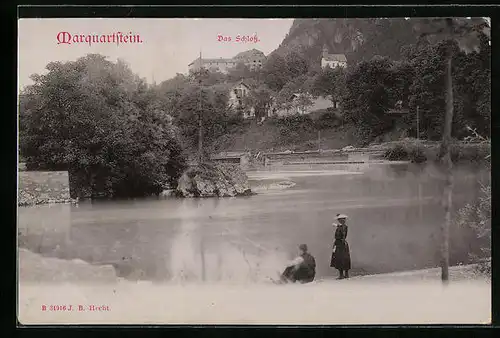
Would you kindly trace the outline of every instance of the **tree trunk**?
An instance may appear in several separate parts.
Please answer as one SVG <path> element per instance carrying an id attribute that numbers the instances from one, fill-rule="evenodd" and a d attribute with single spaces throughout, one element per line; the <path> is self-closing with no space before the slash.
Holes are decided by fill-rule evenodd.
<path id="1" fill-rule="evenodd" d="M 198 119 L 198 149 L 199 163 L 203 162 L 203 143 L 202 136 L 203 138 L 202 124 L 202 120 L 201 115 Z"/>
<path id="2" fill-rule="evenodd" d="M 441 234 L 442 232 L 441 255 L 441 278 L 443 283 L 447 284 L 449 279 L 449 235 L 451 222 L 452 192 L 453 185 L 452 168 L 452 163 L 450 151 L 451 135 L 453 115 L 453 97 L 452 74 L 452 61 L 451 50 L 449 50 L 446 61 L 445 79 L 446 85 L 446 108 L 444 126 L 444 131 L 442 139 L 441 152 L 445 177 L 445 181 L 443 201 L 445 214 L 445 219 L 442 225 Z"/>

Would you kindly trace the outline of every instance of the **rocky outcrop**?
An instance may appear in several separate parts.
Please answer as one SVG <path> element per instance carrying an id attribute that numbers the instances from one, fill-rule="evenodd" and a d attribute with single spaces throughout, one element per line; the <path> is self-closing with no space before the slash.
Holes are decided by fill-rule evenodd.
<path id="1" fill-rule="evenodd" d="M 206 163 L 201 165 L 191 167 L 183 174 L 179 180 L 176 192 L 179 197 L 225 197 L 248 196 L 253 194 L 250 188 L 246 174 L 242 170 L 239 165 L 227 164 L 220 164 Z"/>

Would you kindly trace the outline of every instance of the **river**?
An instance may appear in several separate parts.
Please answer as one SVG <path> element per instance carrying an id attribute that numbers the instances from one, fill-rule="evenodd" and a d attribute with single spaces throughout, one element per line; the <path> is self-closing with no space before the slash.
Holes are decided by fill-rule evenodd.
<path id="1" fill-rule="evenodd" d="M 351 275 L 381 273 L 439 266 L 439 228 L 444 219 L 442 200 L 443 183 L 438 170 L 431 166 L 412 165 L 378 165 L 347 167 L 324 165 L 290 167 L 248 173 L 252 186 L 256 188 L 257 195 L 243 198 L 197 199 L 154 198 L 123 201 L 84 202 L 77 205 L 55 205 L 18 208 L 18 245 L 46 256 L 68 259 L 77 258 L 95 264 L 113 264 L 119 276 L 135 280 L 141 279 L 154 281 L 177 280 L 231 280 L 258 281 L 277 274 L 286 260 L 295 256 L 297 244 L 306 243 L 316 258 L 318 279 L 335 276 L 336 272 L 329 265 L 334 228 L 332 224 L 336 213 L 348 214 L 348 235 L 353 267 Z M 455 183 L 453 197 L 455 216 L 457 209 L 477 199 L 480 194 L 480 182 L 489 183 L 490 172 L 485 168 L 460 166 L 455 168 Z M 453 226 L 451 230 L 451 264 L 468 263 L 468 252 L 477 249 L 477 240 L 470 230 Z M 281 190 L 275 183 L 288 182 Z"/>

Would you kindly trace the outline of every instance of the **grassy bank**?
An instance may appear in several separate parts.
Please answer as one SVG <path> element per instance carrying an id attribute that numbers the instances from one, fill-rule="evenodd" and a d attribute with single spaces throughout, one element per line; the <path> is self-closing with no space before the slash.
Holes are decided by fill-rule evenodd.
<path id="1" fill-rule="evenodd" d="M 421 163 L 439 160 L 440 142 L 433 142 L 421 141 L 414 139 L 403 139 L 405 140 L 387 143 L 382 145 L 386 150 L 384 156 L 385 159 L 395 161 L 405 160 L 417 163 Z M 490 162 L 491 146 L 491 142 L 471 143 L 462 143 L 455 141 L 450 146 L 450 150 L 452 161 L 456 163 L 462 162 L 475 163 Z"/>
<path id="2" fill-rule="evenodd" d="M 217 152 L 226 151 L 243 151 L 247 150 L 260 151 L 304 151 L 322 149 L 340 149 L 346 146 L 363 147 L 369 141 L 361 139 L 356 125 L 343 124 L 340 118 L 332 112 L 313 115 L 291 116 L 280 118 L 271 118 L 259 124 L 254 121 L 243 121 L 232 128 L 231 132 L 216 140 L 213 150 Z M 411 138 L 400 139 L 403 134 L 400 129 L 393 131 L 375 138 L 381 142 L 373 146 L 385 151 L 384 158 L 388 160 L 399 161 L 411 161 L 417 163 L 439 160 L 440 142 L 411 139 Z M 491 152 L 491 145 L 489 141 L 472 143 L 453 141 L 450 147 L 452 160 L 456 162 L 469 162 L 482 163 L 489 160 L 489 156 Z"/>
<path id="3" fill-rule="evenodd" d="M 333 119 L 329 120 L 327 115 L 322 117 L 298 116 L 293 116 L 285 118 L 272 118 L 265 121 L 261 124 L 258 124 L 253 121 L 245 121 L 230 132 L 217 140 L 215 146 L 218 151 L 241 151 L 245 150 L 268 151 L 281 151 L 290 150 L 294 151 L 317 150 L 319 146 L 323 149 L 336 149 L 344 147 L 348 145 L 356 145 L 355 128 L 351 126 L 342 125 L 340 121 Z"/>

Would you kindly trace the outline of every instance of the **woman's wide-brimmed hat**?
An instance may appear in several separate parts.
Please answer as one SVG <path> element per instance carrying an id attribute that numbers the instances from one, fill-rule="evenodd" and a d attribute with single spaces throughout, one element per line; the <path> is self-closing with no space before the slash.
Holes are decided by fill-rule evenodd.
<path id="1" fill-rule="evenodd" d="M 348 217 L 347 215 L 343 214 L 337 214 L 336 217 L 337 221 L 339 219 L 347 219 Z"/>

